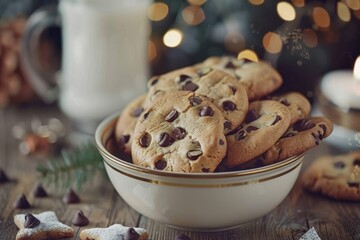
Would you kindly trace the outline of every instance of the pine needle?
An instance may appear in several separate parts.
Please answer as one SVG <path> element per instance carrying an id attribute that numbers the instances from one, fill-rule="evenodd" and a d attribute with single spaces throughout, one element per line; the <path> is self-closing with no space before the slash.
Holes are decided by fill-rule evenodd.
<path id="1" fill-rule="evenodd" d="M 78 190 L 82 186 L 91 179 L 89 175 L 93 176 L 95 171 L 104 171 L 104 167 L 101 156 L 98 151 L 95 145 L 90 143 L 73 150 L 62 150 L 60 157 L 49 159 L 46 163 L 37 165 L 36 169 L 39 174 L 40 179 L 47 185 L 59 190 L 64 190 L 70 187 L 74 188 Z"/>

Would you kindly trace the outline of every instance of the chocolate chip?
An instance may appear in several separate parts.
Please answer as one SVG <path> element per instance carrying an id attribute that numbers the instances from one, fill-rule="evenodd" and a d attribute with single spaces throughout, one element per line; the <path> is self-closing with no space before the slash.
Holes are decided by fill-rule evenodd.
<path id="1" fill-rule="evenodd" d="M 25 215 L 24 219 L 25 217 L 24 226 L 26 228 L 33 228 L 38 227 L 36 226 L 40 225 L 40 223 L 39 219 L 38 219 L 31 214 L 25 214 Z"/>
<path id="2" fill-rule="evenodd" d="M 154 86 L 156 84 L 158 84 L 156 83 L 160 80 L 157 78 L 154 79 L 149 81 L 152 81 L 150 82 L 150 86 Z"/>
<path id="3" fill-rule="evenodd" d="M 260 128 L 253 126 L 248 126 L 245 130 L 249 133 L 253 131 L 257 130 Z"/>
<path id="4" fill-rule="evenodd" d="M 227 68 L 231 69 L 235 69 L 237 67 L 230 61 L 228 62 L 227 63 L 224 67 Z"/>
<path id="5" fill-rule="evenodd" d="M 308 119 L 302 119 L 298 121 L 293 125 L 293 130 L 300 132 L 303 131 L 310 129 L 314 127 L 315 127 L 315 123 L 314 123 Z"/>
<path id="6" fill-rule="evenodd" d="M 36 197 L 40 198 L 45 197 L 48 195 L 46 191 L 42 185 L 41 183 L 40 183 L 36 185 L 32 192 L 33 196 Z"/>
<path id="7" fill-rule="evenodd" d="M 286 106 L 290 106 L 290 104 L 286 98 L 282 99 L 279 101 L 279 102 Z"/>
<path id="8" fill-rule="evenodd" d="M 183 90 L 187 91 L 191 91 L 193 92 L 197 90 L 199 86 L 196 84 L 190 81 L 184 84 L 186 85 L 183 86 Z"/>
<path id="9" fill-rule="evenodd" d="M 176 139 L 179 140 L 183 139 L 186 135 L 186 130 L 184 128 L 178 127 L 176 128 L 174 128 L 172 132 L 172 136 Z"/>
<path id="10" fill-rule="evenodd" d="M 151 135 L 148 133 L 146 132 L 140 137 L 139 142 L 140 146 L 144 147 L 145 148 L 149 146 L 151 142 Z"/>
<path id="11" fill-rule="evenodd" d="M 232 123 L 230 121 L 226 120 L 224 122 L 224 129 L 226 130 L 230 130 L 232 127 Z"/>
<path id="12" fill-rule="evenodd" d="M 161 134 L 160 132 L 159 143 L 158 141 L 159 146 L 163 147 L 167 147 L 173 144 L 174 140 L 168 133 L 164 132 L 162 132 Z"/>
<path id="13" fill-rule="evenodd" d="M 220 145 L 224 145 L 224 141 L 221 139 L 220 138 L 219 143 Z"/>
<path id="14" fill-rule="evenodd" d="M 213 116 L 214 114 L 214 113 L 213 109 L 209 106 L 204 106 L 200 111 L 199 115 L 202 117 L 207 116 Z"/>
<path id="15" fill-rule="evenodd" d="M 354 166 L 360 166 L 360 159 L 355 159 L 353 163 Z"/>
<path id="16" fill-rule="evenodd" d="M 167 164 L 167 163 L 166 161 L 161 159 L 162 160 L 158 160 L 155 164 L 155 168 L 159 170 L 162 170 L 166 168 Z"/>
<path id="17" fill-rule="evenodd" d="M 63 202 L 67 204 L 78 203 L 80 202 L 80 199 L 73 189 L 69 189 L 65 194 L 62 199 Z"/>
<path id="18" fill-rule="evenodd" d="M 130 135 L 128 134 L 124 135 L 122 135 L 121 138 L 123 139 L 124 143 L 128 143 L 130 138 Z"/>
<path id="19" fill-rule="evenodd" d="M 209 168 L 202 168 L 202 172 L 208 173 L 210 170 Z"/>
<path id="20" fill-rule="evenodd" d="M 238 141 L 239 141 L 245 138 L 247 134 L 248 133 L 244 130 L 243 130 L 239 131 L 239 132 L 235 134 L 235 140 Z"/>
<path id="21" fill-rule="evenodd" d="M 78 210 L 75 214 L 72 220 L 72 223 L 76 226 L 85 226 L 89 224 L 89 221 L 87 217 L 85 216 L 81 210 Z"/>
<path id="22" fill-rule="evenodd" d="M 344 162 L 338 161 L 336 162 L 332 165 L 336 168 L 341 169 L 345 168 L 345 166 Z"/>
<path id="23" fill-rule="evenodd" d="M 176 81 L 181 82 L 187 81 L 187 80 L 191 81 L 192 79 L 193 78 L 187 75 L 182 74 L 176 78 Z"/>
<path id="24" fill-rule="evenodd" d="M 260 115 L 254 110 L 256 109 L 250 109 L 247 114 L 244 121 L 247 123 L 254 121 L 260 117 Z"/>
<path id="25" fill-rule="evenodd" d="M 236 109 L 236 104 L 234 102 L 230 101 L 224 101 L 222 104 L 223 109 L 226 111 L 232 111 Z"/>
<path id="26" fill-rule="evenodd" d="M 0 183 L 10 182 L 9 181 L 9 179 L 3 170 L 0 168 Z"/>
<path id="27" fill-rule="evenodd" d="M 127 135 L 122 135 L 120 136 L 118 141 L 119 149 L 123 150 L 125 146 L 125 144 L 129 142 L 130 136 L 129 134 L 125 134 Z"/>
<path id="28" fill-rule="evenodd" d="M 212 71 L 212 68 L 208 67 L 204 67 L 206 68 L 202 68 L 197 71 L 198 76 L 201 77 L 207 74 Z"/>
<path id="29" fill-rule="evenodd" d="M 359 187 L 359 183 L 352 182 L 348 182 L 348 186 L 350 187 L 354 187 L 358 188 Z"/>
<path id="30" fill-rule="evenodd" d="M 31 207 L 30 203 L 29 203 L 24 194 L 21 194 L 15 201 L 13 205 L 15 207 L 13 208 L 22 209 L 27 209 Z"/>
<path id="31" fill-rule="evenodd" d="M 137 107 L 139 108 L 134 109 L 131 114 L 132 117 L 136 117 L 136 118 L 140 116 L 140 114 L 145 110 L 141 107 Z"/>
<path id="32" fill-rule="evenodd" d="M 203 153 L 202 150 L 198 149 L 199 150 L 189 150 L 187 154 L 187 157 L 191 160 L 195 160 L 199 158 Z"/>
<path id="33" fill-rule="evenodd" d="M 175 240 L 191 240 L 191 238 L 184 234 L 178 234 L 177 236 L 176 234 Z"/>
<path id="34" fill-rule="evenodd" d="M 287 132 L 289 133 L 285 133 L 281 138 L 285 138 L 294 136 L 297 135 L 293 132 Z"/>
<path id="35" fill-rule="evenodd" d="M 146 120 L 148 116 L 150 113 L 151 112 L 148 112 L 143 115 L 143 119 Z"/>
<path id="36" fill-rule="evenodd" d="M 130 227 L 131 228 L 128 228 L 126 232 L 125 231 L 124 240 L 138 240 L 140 237 L 139 233 L 136 232 L 134 228 Z"/>
<path id="37" fill-rule="evenodd" d="M 202 103 L 202 99 L 201 98 L 196 96 L 193 96 L 189 98 L 190 103 L 193 107 L 194 106 L 198 105 Z"/>
<path id="38" fill-rule="evenodd" d="M 172 122 L 179 116 L 179 112 L 177 110 L 173 109 L 165 118 L 166 121 L 168 122 Z"/>
<path id="39" fill-rule="evenodd" d="M 311 134 L 313 137 L 316 145 L 319 145 L 321 140 L 321 135 L 318 135 L 314 133 L 311 133 Z"/>
<path id="40" fill-rule="evenodd" d="M 237 90 L 234 86 L 230 85 L 228 85 L 230 89 L 231 89 L 233 94 L 235 94 Z"/>
<path id="41" fill-rule="evenodd" d="M 270 125 L 274 125 L 282 119 L 281 116 L 277 115 L 276 116 L 273 123 Z"/>
<path id="42" fill-rule="evenodd" d="M 323 136 L 324 135 L 326 134 L 327 128 L 325 124 L 319 124 L 319 127 L 322 128 L 323 132 Z"/>

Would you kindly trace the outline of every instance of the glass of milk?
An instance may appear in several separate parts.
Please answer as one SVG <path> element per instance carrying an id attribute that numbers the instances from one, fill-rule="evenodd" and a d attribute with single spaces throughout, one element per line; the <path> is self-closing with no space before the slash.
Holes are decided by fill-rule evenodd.
<path id="1" fill-rule="evenodd" d="M 60 0 L 57 11 L 52 11 L 48 9 L 42 9 L 34 13 L 29 19 L 22 51 L 22 58 L 23 66 L 38 93 L 46 101 L 57 99 L 63 112 L 82 126 L 92 124 L 93 129 L 98 122 L 111 113 L 120 110 L 133 98 L 145 92 L 148 75 L 148 67 L 147 50 L 150 27 L 146 12 L 150 0 Z M 43 75 L 39 74 L 39 68 L 35 68 L 31 56 L 31 49 L 36 43 L 41 31 L 58 22 L 61 26 L 62 40 L 62 53 L 61 70 L 55 86 L 45 79 Z"/>

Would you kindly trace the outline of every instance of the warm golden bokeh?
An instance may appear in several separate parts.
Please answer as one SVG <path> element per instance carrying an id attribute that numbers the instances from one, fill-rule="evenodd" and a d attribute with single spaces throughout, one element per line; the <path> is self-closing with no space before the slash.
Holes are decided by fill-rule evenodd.
<path id="1" fill-rule="evenodd" d="M 155 59 L 157 55 L 157 51 L 156 46 L 153 41 L 149 40 L 148 45 L 148 59 L 151 61 Z"/>
<path id="2" fill-rule="evenodd" d="M 242 59 L 247 59 L 254 62 L 258 62 L 259 60 L 257 55 L 254 51 L 247 49 L 243 51 L 242 51 L 238 54 L 237 59 L 241 60 Z"/>
<path id="3" fill-rule="evenodd" d="M 199 6 L 203 5 L 206 1 L 207 0 L 187 0 L 190 4 L 194 5 Z"/>
<path id="4" fill-rule="evenodd" d="M 187 24 L 192 25 L 197 25 L 204 21 L 205 17 L 204 11 L 203 11 L 201 7 L 190 5 L 189 5 L 182 10 L 182 17 Z"/>
<path id="5" fill-rule="evenodd" d="M 224 44 L 226 49 L 232 52 L 238 52 L 245 47 L 245 40 L 243 36 L 241 33 L 233 31 L 231 31 L 226 34 L 224 38 Z"/>
<path id="6" fill-rule="evenodd" d="M 311 29 L 304 29 L 303 32 L 303 41 L 306 46 L 312 48 L 316 47 L 318 43 L 318 38 L 315 32 Z"/>
<path id="7" fill-rule="evenodd" d="M 338 16 L 341 20 L 345 22 L 349 22 L 351 19 L 351 14 L 350 10 L 347 5 L 341 2 L 338 2 L 337 5 L 337 12 Z"/>
<path id="8" fill-rule="evenodd" d="M 265 49 L 267 52 L 275 54 L 280 52 L 282 48 L 282 41 L 279 35 L 273 32 L 267 32 L 263 38 L 263 45 Z"/>
<path id="9" fill-rule="evenodd" d="M 346 3 L 349 8 L 353 10 L 360 10 L 360 0 L 346 0 Z"/>
<path id="10" fill-rule="evenodd" d="M 183 35 L 181 31 L 177 29 L 169 29 L 165 34 L 163 38 L 163 41 L 166 46 L 171 48 L 176 47 L 180 44 L 183 38 Z"/>
<path id="11" fill-rule="evenodd" d="M 158 2 L 150 5 L 148 9 L 148 18 L 152 21 L 160 21 L 162 20 L 168 15 L 169 9 L 167 5 L 164 3 Z"/>
<path id="12" fill-rule="evenodd" d="M 295 19 L 296 15 L 295 9 L 294 8 L 290 3 L 286 2 L 282 1 L 284 2 L 279 2 L 277 5 L 277 12 L 278 14 L 283 20 L 288 21 L 293 21 Z"/>
<path id="13" fill-rule="evenodd" d="M 315 7 L 313 10 L 313 19 L 315 23 L 318 27 L 324 28 L 328 28 L 330 25 L 330 17 L 328 12 L 324 8 L 320 7 Z"/>
<path id="14" fill-rule="evenodd" d="M 264 0 L 249 0 L 250 3 L 254 5 L 260 5 L 264 3 Z"/>
<path id="15" fill-rule="evenodd" d="M 299 7 L 304 7 L 305 5 L 305 1 L 303 0 L 292 0 L 292 4 L 293 2 L 294 6 Z"/>

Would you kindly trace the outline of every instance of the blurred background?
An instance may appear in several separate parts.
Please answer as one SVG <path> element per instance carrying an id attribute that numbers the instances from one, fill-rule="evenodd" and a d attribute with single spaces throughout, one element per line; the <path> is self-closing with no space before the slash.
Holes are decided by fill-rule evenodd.
<path id="1" fill-rule="evenodd" d="M 277 68 L 282 75 L 285 83 L 281 91 L 295 90 L 303 93 L 312 101 L 315 86 L 324 74 L 335 69 L 352 69 L 356 58 L 360 53 L 360 0 L 318 1 L 292 0 L 288 1 L 250 0 L 245 1 L 183 0 L 173 1 L 152 1 L 147 11 L 147 16 L 151 24 L 151 32 L 148 43 L 148 58 L 151 75 L 164 73 L 173 69 L 197 63 L 212 55 L 231 55 L 254 59 L 264 59 Z M 0 84 L 0 106 L 5 107 L 12 104 L 19 104 L 28 103 L 35 100 L 32 88 L 21 69 L 15 66 L 19 56 L 18 52 L 24 26 L 26 20 L 34 11 L 49 4 L 56 5 L 59 1 L 46 1 L 0 0 L 1 73 Z M 51 27 L 42 33 L 38 57 L 42 68 L 49 72 L 61 69 L 61 31 L 59 27 Z"/>

